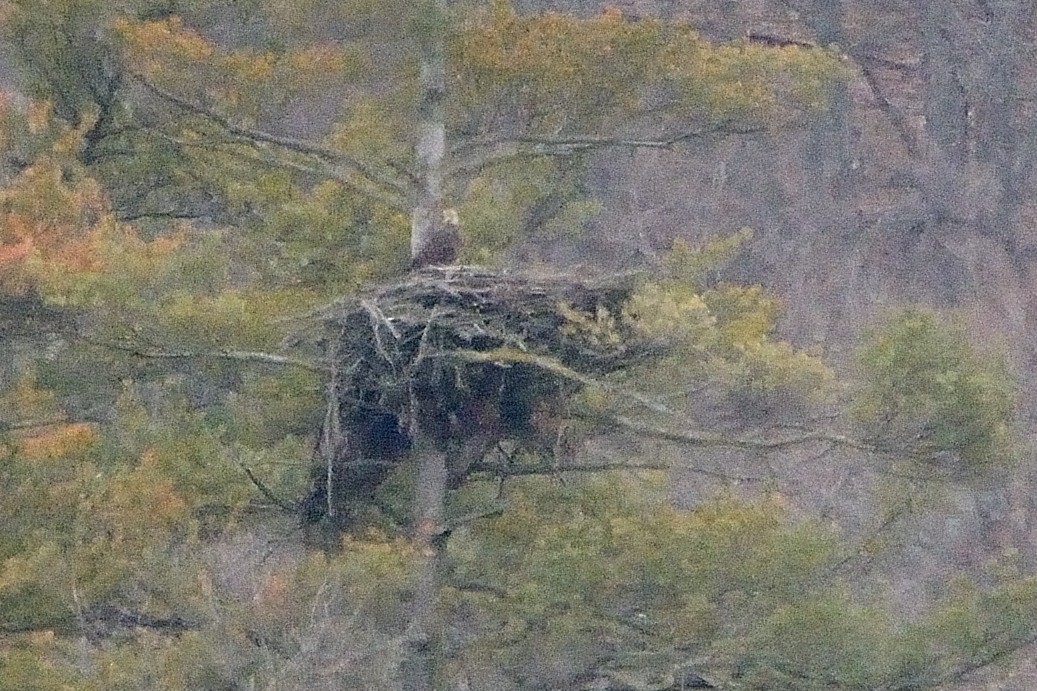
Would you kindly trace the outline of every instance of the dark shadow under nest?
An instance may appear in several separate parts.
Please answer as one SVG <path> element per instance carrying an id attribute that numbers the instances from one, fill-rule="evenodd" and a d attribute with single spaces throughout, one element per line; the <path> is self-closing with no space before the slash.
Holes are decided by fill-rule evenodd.
<path id="1" fill-rule="evenodd" d="M 617 317 L 639 281 L 632 274 L 599 279 L 494 272 L 470 267 L 428 268 L 392 283 L 375 287 L 348 301 L 328 308 L 320 315 L 330 335 L 329 358 L 335 366 L 315 461 L 312 490 L 300 507 L 307 523 L 324 522 L 340 530 L 355 527 L 358 513 L 417 444 L 431 445 L 447 454 L 450 487 L 457 487 L 474 474 L 507 474 L 508 450 L 524 449 L 541 454 L 557 453 L 567 400 L 591 380 L 651 356 L 652 346 L 640 339 Z"/>

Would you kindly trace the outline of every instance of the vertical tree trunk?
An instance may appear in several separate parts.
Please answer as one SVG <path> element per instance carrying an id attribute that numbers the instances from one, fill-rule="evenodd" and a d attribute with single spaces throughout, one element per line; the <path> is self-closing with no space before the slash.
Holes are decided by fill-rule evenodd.
<path id="1" fill-rule="evenodd" d="M 412 212 L 411 229 L 411 267 L 451 263 L 456 259 L 457 247 L 456 230 L 442 223 L 443 203 L 443 171 L 446 154 L 445 96 L 446 92 L 446 52 L 445 47 L 449 0 L 430 0 L 418 11 L 429 13 L 422 34 L 418 38 L 421 48 L 421 56 L 418 113 L 418 136 L 415 152 L 416 173 L 419 185 L 418 195 Z"/>
<path id="2" fill-rule="evenodd" d="M 447 151 L 445 114 L 447 25 L 450 0 L 429 0 L 416 10 L 425 15 L 419 19 L 424 24 L 418 37 L 421 53 L 418 117 L 418 137 L 415 154 L 419 190 L 412 213 L 411 236 L 411 266 L 416 267 L 436 263 L 452 263 L 456 257 L 457 244 L 456 229 L 446 227 L 442 221 L 444 165 Z M 408 627 L 401 676 L 404 691 L 430 691 L 436 686 L 439 640 L 442 623 L 439 618 L 438 599 L 441 586 L 442 551 L 443 547 L 442 532 L 448 477 L 446 454 L 422 433 L 420 422 L 422 413 L 419 397 L 412 397 L 411 428 L 412 452 L 417 463 L 417 486 L 414 509 L 414 539 L 421 553 L 421 560 Z M 453 237 L 446 236 L 452 230 Z"/>
<path id="3" fill-rule="evenodd" d="M 422 434 L 420 422 L 422 414 L 419 397 L 412 397 L 411 424 L 412 451 L 417 464 L 417 486 L 414 509 L 414 540 L 422 555 L 407 632 L 400 684 L 405 691 L 429 691 L 435 687 L 441 624 L 438 614 L 438 597 L 441 587 L 442 541 L 441 536 L 447 489 L 447 456 Z M 420 18 L 423 25 L 417 38 L 420 45 L 420 93 L 418 105 L 418 137 L 415 150 L 416 172 L 419 188 L 412 213 L 411 232 L 411 265 L 416 268 L 428 264 L 453 262 L 456 252 L 456 235 L 452 247 L 444 247 L 442 215 L 443 209 L 443 172 L 446 153 L 446 124 L 445 120 L 447 23 L 450 0 L 429 0 L 416 10 L 426 16 Z"/>
<path id="4" fill-rule="evenodd" d="M 439 617 L 438 598 L 441 587 L 442 551 L 444 546 L 441 538 L 447 487 L 447 473 L 446 454 L 420 438 L 420 432 L 414 442 L 414 451 L 417 463 L 417 489 L 415 499 L 415 540 L 421 553 L 422 560 L 417 580 L 408 630 L 404 664 L 402 670 L 402 686 L 405 691 L 430 691 L 435 688 L 440 647 L 439 640 L 442 624 Z"/>

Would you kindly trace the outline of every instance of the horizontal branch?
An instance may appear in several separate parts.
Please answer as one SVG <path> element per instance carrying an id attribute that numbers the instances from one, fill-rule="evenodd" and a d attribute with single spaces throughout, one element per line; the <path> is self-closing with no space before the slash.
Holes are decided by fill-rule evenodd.
<path id="1" fill-rule="evenodd" d="M 308 141 L 274 134 L 240 125 L 226 117 L 190 100 L 166 90 L 140 75 L 134 75 L 134 79 L 153 94 L 189 112 L 206 118 L 232 135 L 256 142 L 272 144 L 287 150 L 314 157 L 326 162 L 343 165 L 400 196 L 401 202 L 412 197 L 414 190 L 414 183 L 409 179 L 401 179 L 379 171 L 373 166 L 346 153 L 318 145 Z"/>
<path id="2" fill-rule="evenodd" d="M 772 440 L 741 437 L 699 432 L 688 432 L 670 429 L 642 422 L 623 416 L 609 416 L 603 416 L 607 422 L 643 436 L 698 447 L 735 448 L 749 450 L 775 451 L 816 442 L 826 443 L 871 453 L 883 453 L 882 449 L 862 441 L 841 435 L 824 432 L 809 432 L 795 436 Z"/>
<path id="3" fill-rule="evenodd" d="M 119 221 L 125 223 L 131 223 L 142 220 L 194 220 L 209 217 L 212 213 L 200 211 L 182 211 L 170 210 L 168 211 L 137 211 L 129 213 L 116 215 Z"/>
<path id="4" fill-rule="evenodd" d="M 656 439 L 699 448 L 724 448 L 751 451 L 773 452 L 818 443 L 862 452 L 888 458 L 908 460 L 931 464 L 934 455 L 923 449 L 880 445 L 848 436 L 821 430 L 810 430 L 797 434 L 775 438 L 757 438 L 679 429 L 641 421 L 627 416 L 598 413 L 583 418 L 606 427 L 619 428 L 646 438 Z M 515 349 L 505 347 L 484 351 L 453 351 L 439 355 L 471 362 L 532 365 L 562 378 L 590 387 L 596 387 L 683 425 L 685 422 L 678 413 L 657 400 L 635 391 L 575 370 L 554 359 Z M 681 467 L 662 463 L 648 463 L 639 465 L 623 464 L 615 468 L 655 470 L 677 469 Z M 756 481 L 760 478 L 741 478 L 697 468 L 685 468 L 691 471 L 738 481 Z M 581 467 L 568 466 L 554 469 L 569 471 L 595 471 L 614 469 L 610 467 L 591 466 Z M 936 476 L 902 476 L 920 481 L 937 482 L 949 479 Z M 526 474 L 543 474 L 545 469 L 535 469 Z M 897 476 L 894 471 L 878 470 L 883 474 Z"/>
<path id="5" fill-rule="evenodd" d="M 717 125 L 677 133 L 644 138 L 631 138 L 612 136 L 587 135 L 559 138 L 547 137 L 521 137 L 510 139 L 498 139 L 482 142 L 469 142 L 455 149 L 452 156 L 460 156 L 466 152 L 478 152 L 460 161 L 450 168 L 451 174 L 471 174 L 493 164 L 514 158 L 546 156 L 561 157 L 571 156 L 588 151 L 614 148 L 672 150 L 679 144 L 695 138 L 727 134 L 751 134 L 764 131 L 766 127 L 760 126 L 733 127 L 726 125 Z"/>
<path id="6" fill-rule="evenodd" d="M 316 178 L 332 179 L 341 184 L 346 188 L 367 198 L 397 211 L 410 213 L 411 205 L 406 198 L 372 182 L 364 176 L 357 177 L 334 168 L 315 167 L 281 157 L 265 155 L 254 148 L 246 149 L 227 146 L 220 148 L 223 152 L 245 159 L 255 161 L 267 167 L 285 169 Z M 196 146 L 200 148 L 206 148 L 203 144 L 182 143 L 186 146 Z"/>
<path id="7" fill-rule="evenodd" d="M 735 475 L 714 470 L 662 461 L 644 461 L 634 462 L 612 461 L 598 461 L 569 464 L 523 466 L 508 466 L 484 464 L 474 465 L 468 472 L 473 473 L 485 473 L 502 477 L 516 477 L 546 475 L 557 475 L 561 473 L 600 473 L 624 470 L 629 471 L 670 471 L 677 470 L 695 473 L 739 484 L 763 482 L 766 478 L 751 476 Z"/>
<path id="8" fill-rule="evenodd" d="M 410 212 L 410 206 L 402 197 L 372 183 L 365 178 L 353 176 L 333 168 L 321 168 L 307 165 L 281 157 L 265 156 L 254 147 L 230 146 L 236 142 L 231 141 L 223 142 L 224 146 L 214 146 L 212 142 L 191 141 L 170 135 L 157 129 L 150 128 L 150 134 L 179 147 L 200 149 L 210 153 L 217 147 L 220 152 L 269 167 L 290 170 L 310 177 L 335 180 L 350 190 L 395 210 L 403 212 Z"/>
<path id="9" fill-rule="evenodd" d="M 89 339 L 82 339 L 90 344 L 123 352 L 142 358 L 183 360 L 194 359 L 221 359 L 242 362 L 249 362 L 298 368 L 318 373 L 333 373 L 332 367 L 310 361 L 269 353 L 254 351 L 219 350 L 209 351 L 172 351 L 142 347 L 133 344 L 108 341 L 97 341 Z"/>

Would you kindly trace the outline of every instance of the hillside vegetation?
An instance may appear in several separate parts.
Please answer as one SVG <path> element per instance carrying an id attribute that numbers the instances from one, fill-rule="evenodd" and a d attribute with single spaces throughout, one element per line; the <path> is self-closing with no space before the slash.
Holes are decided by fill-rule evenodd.
<path id="1" fill-rule="evenodd" d="M 583 689 L 917 690 L 996 682 L 997 666 L 1037 642 L 1037 567 L 1030 528 L 1027 359 L 1029 191 L 1037 149 L 1028 130 L 1028 2 L 913 4 L 687 2 L 610 8 L 476 0 L 2 1 L 0 30 L 15 82 L 0 102 L 0 586 L 0 690 Z M 987 309 L 997 290 L 1010 293 L 1005 319 Z"/>

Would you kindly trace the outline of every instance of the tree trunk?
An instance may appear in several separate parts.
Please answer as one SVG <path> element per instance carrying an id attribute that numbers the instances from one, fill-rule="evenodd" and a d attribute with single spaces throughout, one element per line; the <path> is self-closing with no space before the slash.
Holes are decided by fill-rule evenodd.
<path id="1" fill-rule="evenodd" d="M 423 34 L 418 37 L 421 46 L 420 95 L 418 106 L 418 138 L 415 151 L 418 192 L 412 213 L 411 230 L 411 264 L 413 268 L 434 264 L 449 264 L 456 260 L 458 239 L 455 226 L 443 222 L 443 174 L 446 151 L 445 97 L 446 93 L 446 28 L 449 0 L 431 0 L 428 4 L 429 19 Z"/>
<path id="2" fill-rule="evenodd" d="M 402 686 L 405 691 L 430 691 L 436 684 L 440 632 L 443 625 L 439 618 L 438 598 L 441 587 L 443 552 L 443 522 L 447 485 L 447 471 L 446 454 L 428 442 L 417 438 L 414 443 L 414 451 L 417 462 L 417 487 L 415 499 L 415 521 L 414 538 L 422 558 L 417 580 L 407 634 L 405 657 L 402 672 Z"/>

